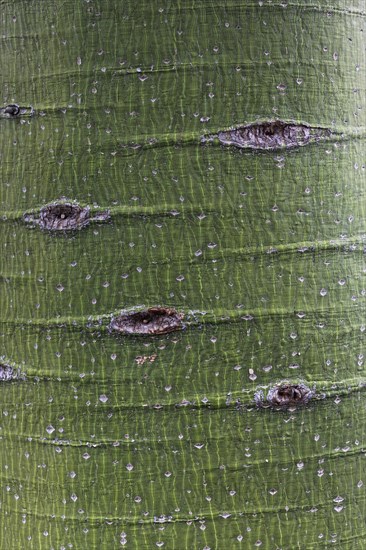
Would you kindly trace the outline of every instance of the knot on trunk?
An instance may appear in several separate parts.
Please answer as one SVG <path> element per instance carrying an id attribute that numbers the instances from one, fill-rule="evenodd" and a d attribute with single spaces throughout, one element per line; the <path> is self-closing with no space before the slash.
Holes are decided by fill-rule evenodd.
<path id="1" fill-rule="evenodd" d="M 217 136 L 220 142 L 225 145 L 232 145 L 240 148 L 244 148 L 264 150 L 272 150 L 284 148 L 291 148 L 305 145 L 329 135 L 329 131 L 321 128 L 314 128 L 304 124 L 289 123 L 279 120 L 264 122 L 242 126 L 232 130 L 218 132 Z"/>
<path id="2" fill-rule="evenodd" d="M 90 211 L 89 207 L 84 207 L 84 208 L 77 204 L 64 202 L 66 203 L 56 203 L 43 207 L 40 212 L 39 224 L 42 229 L 46 229 L 54 231 L 60 230 L 63 231 L 73 229 L 77 229 L 88 224 L 90 219 Z"/>
<path id="3" fill-rule="evenodd" d="M 34 111 L 33 107 L 21 107 L 17 104 L 9 104 L 4 107 L 0 108 L 0 118 L 16 118 L 20 116 L 29 116 L 33 115 Z"/>
<path id="4" fill-rule="evenodd" d="M 304 384 L 303 383 L 293 384 L 289 382 L 283 382 L 269 389 L 267 396 L 265 398 L 262 391 L 257 392 L 255 395 L 256 404 L 261 407 L 270 407 L 284 409 L 300 406 L 306 404 L 314 395 L 314 391 Z"/>
<path id="5" fill-rule="evenodd" d="M 145 310 L 136 312 L 122 314 L 111 320 L 110 329 L 123 334 L 163 334 L 183 329 L 182 319 L 184 315 L 171 308 L 159 307 L 152 307 Z"/>
<path id="6" fill-rule="evenodd" d="M 82 207 L 81 205 L 66 199 L 61 199 L 60 201 L 49 204 L 40 209 L 39 216 L 28 213 L 24 215 L 24 221 L 32 223 L 38 224 L 41 229 L 52 231 L 64 231 L 76 230 L 84 227 L 92 221 L 104 221 L 110 218 L 110 214 L 108 210 L 107 211 L 98 213 L 92 216 L 90 210 L 89 206 Z"/>

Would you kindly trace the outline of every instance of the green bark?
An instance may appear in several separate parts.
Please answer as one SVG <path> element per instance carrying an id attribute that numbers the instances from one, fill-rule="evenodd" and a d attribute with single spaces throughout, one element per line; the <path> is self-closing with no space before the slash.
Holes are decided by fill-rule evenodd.
<path id="1" fill-rule="evenodd" d="M 213 549 L 231 548 L 300 549 L 324 548 L 361 549 L 366 546 L 366 413 L 364 351 L 365 324 L 365 239 L 365 6 L 363 1 L 302 2 L 210 0 L 168 2 L 18 0 L 0 6 L 2 103 L 35 108 L 18 117 L 0 119 L 1 136 L 0 225 L 0 359 L 16 376 L 0 383 L 1 432 L 0 549 L 122 548 Z M 299 147 L 262 150 L 224 146 L 209 137 L 245 125 L 276 120 L 322 129 L 324 138 Z M 184 314 L 185 330 L 158 336 L 127 336 L 109 331 L 110 318 L 127 309 L 169 306 Z M 55 234 L 26 221 L 24 214 L 36 216 L 44 206 L 63 197 L 90 207 L 92 217 L 109 209 L 111 220 L 93 222 L 78 231 Z M 282 410 L 256 407 L 255 399 L 283 381 L 305 384 L 314 393 L 306 406 Z"/>

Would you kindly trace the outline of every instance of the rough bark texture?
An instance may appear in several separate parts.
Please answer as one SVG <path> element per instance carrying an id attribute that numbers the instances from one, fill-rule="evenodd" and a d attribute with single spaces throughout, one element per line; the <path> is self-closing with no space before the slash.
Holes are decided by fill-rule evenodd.
<path id="1" fill-rule="evenodd" d="M 365 1 L 292 2 L 236 0 L 152 1 L 18 0 L 1 4 L 0 219 L 0 394 L 1 421 L 0 548 L 9 549 L 178 549 L 364 549 L 366 545 L 366 415 L 364 246 L 365 242 Z M 184 316 L 185 329 L 166 334 L 167 318 L 152 317 L 153 326 L 163 327 L 162 334 L 122 335 L 109 329 L 113 318 L 160 307 Z M 91 223 L 80 231 L 70 231 L 100 218 L 108 210 L 111 223 Z M 71 215 L 56 209 L 61 197 L 67 197 Z M 129 326 L 142 326 L 129 316 Z"/>

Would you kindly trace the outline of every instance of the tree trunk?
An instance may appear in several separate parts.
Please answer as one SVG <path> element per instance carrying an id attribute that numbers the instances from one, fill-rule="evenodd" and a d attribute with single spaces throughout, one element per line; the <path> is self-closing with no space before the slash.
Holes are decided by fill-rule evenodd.
<path id="1" fill-rule="evenodd" d="M 0 292 L 1 512 L 0 548 L 9 549 L 195 549 L 254 548 L 290 550 L 320 548 L 361 549 L 366 547 L 366 416 L 364 351 L 365 321 L 364 245 L 365 241 L 365 5 L 363 1 L 303 2 L 208 0 L 170 2 L 18 0 L 1 6 L 2 47 L 1 174 Z"/>

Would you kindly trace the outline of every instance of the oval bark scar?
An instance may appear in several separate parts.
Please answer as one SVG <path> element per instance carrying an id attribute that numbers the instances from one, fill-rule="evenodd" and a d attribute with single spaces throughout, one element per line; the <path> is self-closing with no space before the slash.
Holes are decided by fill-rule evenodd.
<path id="1" fill-rule="evenodd" d="M 90 210 L 89 206 L 82 207 L 77 203 L 65 200 L 58 202 L 52 203 L 41 208 L 38 219 L 36 216 L 25 214 L 23 219 L 27 222 L 32 222 L 38 224 L 41 229 L 52 231 L 66 231 L 80 229 L 86 226 L 92 221 L 104 221 L 109 219 L 110 215 L 109 211 L 102 212 L 92 216 Z"/>
<path id="2" fill-rule="evenodd" d="M 46 229 L 54 231 L 63 231 L 83 227 L 89 223 L 90 215 L 90 211 L 89 207 L 82 207 L 76 204 L 68 203 L 60 203 L 58 204 L 53 204 L 43 207 L 40 212 L 39 224 L 42 229 Z"/>
<path id="3" fill-rule="evenodd" d="M 235 146 L 239 148 L 244 148 L 264 150 L 271 150 L 303 146 L 330 135 L 329 130 L 309 126 L 304 124 L 290 123 L 278 120 L 265 122 L 242 126 L 232 130 L 218 132 L 217 136 L 221 144 Z"/>
<path id="4" fill-rule="evenodd" d="M 5 118 L 10 119 L 15 118 L 26 115 L 31 116 L 34 114 L 34 110 L 32 106 L 28 107 L 21 107 L 17 104 L 9 104 L 4 107 L 0 108 L 0 118 Z"/>
<path id="5" fill-rule="evenodd" d="M 145 310 L 136 312 L 122 314 L 111 320 L 110 329 L 123 334 L 164 334 L 183 329 L 182 319 L 184 315 L 171 308 L 159 307 L 152 307 Z"/>
<path id="6" fill-rule="evenodd" d="M 255 394 L 256 404 L 261 407 L 271 407 L 281 409 L 287 409 L 287 408 L 300 406 L 306 404 L 315 394 L 314 390 L 302 383 L 297 383 L 293 384 L 289 382 L 283 382 L 276 385 L 269 389 L 266 398 L 261 390 Z"/>

